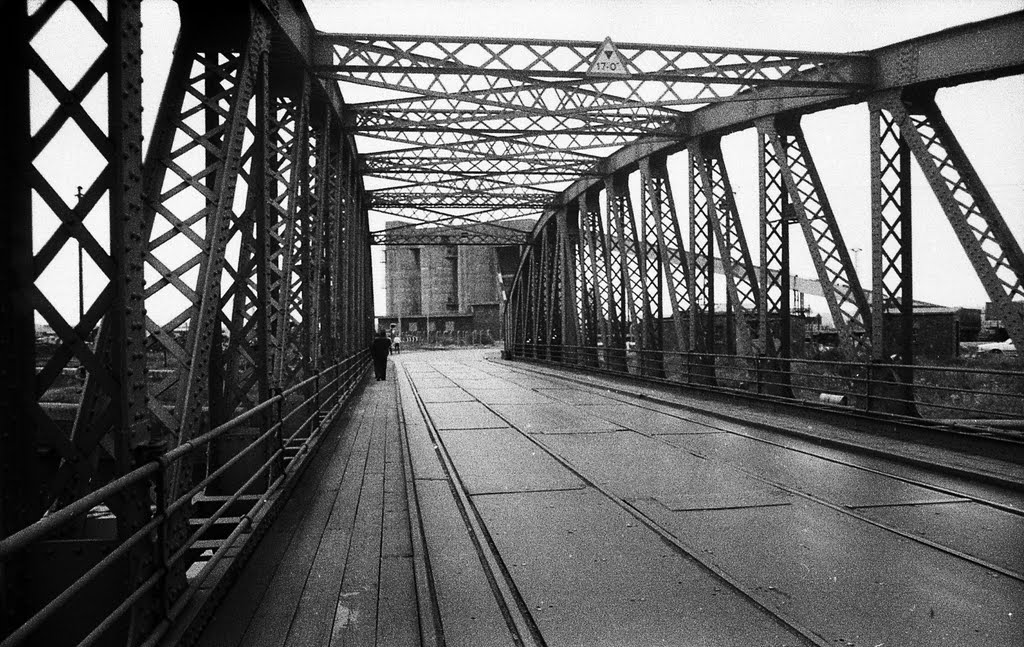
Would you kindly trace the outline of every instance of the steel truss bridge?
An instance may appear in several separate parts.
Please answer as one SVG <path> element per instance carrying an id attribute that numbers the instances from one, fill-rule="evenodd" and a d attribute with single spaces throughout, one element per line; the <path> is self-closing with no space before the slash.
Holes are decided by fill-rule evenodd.
<path id="1" fill-rule="evenodd" d="M 910 164 L 918 163 L 1005 327 L 1019 344 L 1024 338 L 1024 254 L 933 99 L 939 88 L 1023 72 L 1024 13 L 1016 13 L 869 51 L 850 54 L 620 43 L 320 33 L 298 0 L 234 0 L 211 22 L 204 2 L 180 0 L 181 26 L 153 132 L 143 148 L 140 2 L 40 1 L 5 2 L 0 10 L 4 137 L 0 189 L 6 204 L 0 224 L 0 310 L 3 314 L 0 459 L 3 644 L 155 644 L 205 596 L 204 579 L 239 551 L 233 540 L 259 527 L 366 371 L 373 324 L 370 244 L 518 244 L 523 251 L 508 290 L 506 353 L 663 378 L 684 360 L 688 375 L 705 384 L 715 383 L 714 271 L 723 272 L 732 319 L 728 342 L 734 356 L 771 367 L 775 395 L 788 393 L 790 248 L 797 237 L 807 244 L 828 309 L 849 356 L 887 362 L 896 371 L 886 401 L 910 404 L 913 362 Z M 870 112 L 872 286 L 860 285 L 801 127 L 803 114 L 865 102 Z M 755 129 L 760 182 L 759 231 L 743 232 L 719 143 L 724 134 Z M 68 82 L 54 53 L 37 49 L 37 38 L 70 11 L 101 45 L 78 79 Z M 72 127 L 92 146 L 92 181 L 72 204 L 42 158 L 60 153 L 61 134 Z M 103 278 L 76 315 L 69 314 L 43 287 L 46 276 L 74 274 L 58 260 L 76 245 Z M 687 153 L 689 190 L 675 195 L 667 173 L 668 156 Z M 382 99 L 350 104 L 342 90 L 353 84 L 380 90 Z M 371 231 L 371 212 L 399 219 L 406 225 Z M 540 218 L 529 236 L 504 222 L 524 217 Z M 627 182 L 638 172 L 641 198 L 634 211 Z M 382 141 L 378 151 L 359 152 L 356 136 Z M 39 321 L 54 331 L 51 343 L 36 342 Z M 883 350 L 889 332 L 898 340 L 895 357 Z M 368 192 L 363 180 L 371 177 L 387 186 Z"/>

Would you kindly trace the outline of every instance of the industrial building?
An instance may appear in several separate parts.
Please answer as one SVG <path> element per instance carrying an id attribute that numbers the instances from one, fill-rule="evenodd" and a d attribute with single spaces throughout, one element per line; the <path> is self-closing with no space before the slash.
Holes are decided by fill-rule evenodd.
<path id="1" fill-rule="evenodd" d="M 509 263 L 498 262 L 504 255 L 514 259 L 519 257 L 518 246 L 466 244 L 439 245 L 435 244 L 411 245 L 385 245 L 386 315 L 380 318 L 380 326 L 416 336 L 427 333 L 489 332 L 496 340 L 501 334 L 501 305 L 503 301 L 503 281 L 510 282 Z M 536 223 L 532 218 L 502 222 L 502 227 L 530 231 Z M 388 229 L 409 226 L 405 222 L 391 221 L 386 224 Z M 501 274 L 505 264 L 506 275 Z"/>

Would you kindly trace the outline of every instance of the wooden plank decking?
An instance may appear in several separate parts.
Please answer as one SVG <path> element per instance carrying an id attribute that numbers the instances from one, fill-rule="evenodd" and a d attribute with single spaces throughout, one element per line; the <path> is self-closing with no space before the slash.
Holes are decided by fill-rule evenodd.
<path id="1" fill-rule="evenodd" d="M 386 382 L 371 381 L 335 424 L 274 523 L 203 632 L 197 645 L 204 647 L 275 647 L 283 645 L 311 645 L 336 647 L 346 645 L 419 645 L 419 623 L 404 469 L 396 403 L 394 372 Z"/>

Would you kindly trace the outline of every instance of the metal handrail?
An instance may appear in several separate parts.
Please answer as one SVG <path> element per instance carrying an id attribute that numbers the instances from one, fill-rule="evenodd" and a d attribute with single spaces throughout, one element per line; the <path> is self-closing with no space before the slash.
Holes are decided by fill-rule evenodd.
<path id="1" fill-rule="evenodd" d="M 911 404 L 938 412 L 959 412 L 992 419 L 1024 421 L 1024 372 L 1010 369 L 926 365 L 920 364 L 907 365 L 870 360 L 850 361 L 804 358 L 786 358 L 761 355 L 742 355 L 634 349 L 617 347 L 519 343 L 506 346 L 513 356 L 615 375 L 633 375 L 649 381 L 673 385 L 686 384 L 702 388 L 810 404 L 800 393 L 815 392 L 835 392 L 858 400 L 858 405 L 823 405 L 868 410 L 879 404 Z M 1020 388 L 1001 389 L 997 386 L 965 387 L 952 382 L 954 377 L 984 377 L 1020 383 Z M 986 405 L 974 408 L 949 402 L 949 394 L 959 394 L 971 397 L 997 399 L 1002 406 L 996 409 Z M 651 375 L 650 368 L 661 360 L 663 369 L 672 358 L 677 364 L 662 377 Z M 894 393 L 895 388 L 911 386 L 916 395 L 909 401 Z M 765 393 L 774 387 L 788 387 L 794 397 Z M 899 373 L 910 370 L 915 376 L 912 382 L 900 382 Z M 746 380 L 722 372 L 747 371 L 750 379 Z M 948 379 L 950 384 L 930 383 L 929 379 Z M 713 386 L 706 383 L 708 377 L 716 377 L 717 384 Z M 825 383 L 817 385 L 809 384 L 813 379 Z M 770 363 L 779 364 L 782 368 L 773 368 Z"/>
<path id="2" fill-rule="evenodd" d="M 53 534 L 66 524 L 128 488 L 155 478 L 157 485 L 156 510 L 151 518 L 44 606 L 35 612 L 0 643 L 0 647 L 13 647 L 29 637 L 76 595 L 155 531 L 160 532 L 155 562 L 159 565 L 147 579 L 127 594 L 118 607 L 105 616 L 79 644 L 83 647 L 91 644 L 112 627 L 139 600 L 171 572 L 171 566 L 180 561 L 211 526 L 283 456 L 283 447 L 274 451 L 171 555 L 167 555 L 166 526 L 173 515 L 191 502 L 195 495 L 281 431 L 288 421 L 313 403 L 312 411 L 299 422 L 287 441 L 295 440 L 302 432 L 317 428 L 306 437 L 295 458 L 268 487 L 190 583 L 186 592 L 175 601 L 146 642 L 152 645 L 170 626 L 170 621 L 178 615 L 239 535 L 248 529 L 271 497 L 294 472 L 296 462 L 321 435 L 316 432 L 326 428 L 323 419 L 331 420 L 358 384 L 369 365 L 368 351 L 360 351 L 276 394 L 232 419 L 140 466 L 0 541 L 0 562 L 8 561 L 25 549 Z M 256 416 L 284 403 L 287 398 L 310 385 L 314 386 L 314 393 L 297 403 L 292 410 L 228 460 L 172 501 L 165 501 L 163 482 L 170 467 Z"/>

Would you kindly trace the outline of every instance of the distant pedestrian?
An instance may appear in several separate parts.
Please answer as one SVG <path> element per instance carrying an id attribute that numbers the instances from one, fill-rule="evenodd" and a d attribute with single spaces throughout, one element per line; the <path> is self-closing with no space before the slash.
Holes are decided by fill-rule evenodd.
<path id="1" fill-rule="evenodd" d="M 392 348 L 395 355 L 400 353 L 401 340 L 400 335 L 396 333 L 392 340 Z"/>
<path id="2" fill-rule="evenodd" d="M 385 381 L 388 356 L 392 342 L 381 329 L 377 334 L 371 344 L 370 351 L 374 364 L 374 368 L 377 381 Z"/>

